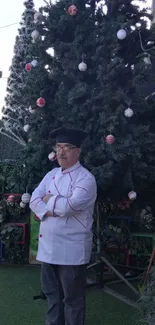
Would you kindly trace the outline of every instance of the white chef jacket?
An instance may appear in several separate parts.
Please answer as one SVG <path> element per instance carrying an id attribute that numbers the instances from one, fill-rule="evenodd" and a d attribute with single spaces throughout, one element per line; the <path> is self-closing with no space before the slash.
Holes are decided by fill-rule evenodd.
<path id="1" fill-rule="evenodd" d="M 93 175 L 78 162 L 72 167 L 63 171 L 62 168 L 55 168 L 51 171 L 47 173 L 39 185 L 32 194 L 30 205 L 30 209 L 41 219 L 38 248 L 37 260 L 43 262 L 60 265 L 80 265 L 89 263 L 92 249 L 92 230 L 94 206 L 97 194 L 97 188 L 95 179 Z M 43 197 L 49 194 L 53 195 L 46 204 L 42 200 Z M 47 217 L 44 216 L 47 211 L 51 212 L 51 216 Z"/>

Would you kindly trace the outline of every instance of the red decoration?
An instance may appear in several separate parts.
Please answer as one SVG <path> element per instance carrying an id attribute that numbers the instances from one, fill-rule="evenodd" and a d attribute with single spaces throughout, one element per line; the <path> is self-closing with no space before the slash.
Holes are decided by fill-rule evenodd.
<path id="1" fill-rule="evenodd" d="M 110 136 L 109 134 L 106 138 L 106 143 L 109 144 L 113 144 L 115 141 L 115 137 L 114 136 L 110 134 Z"/>
<path id="2" fill-rule="evenodd" d="M 27 71 L 31 71 L 32 69 L 32 67 L 31 63 L 27 63 L 25 66 L 25 70 Z"/>
<path id="3" fill-rule="evenodd" d="M 45 105 L 45 99 L 41 97 L 36 101 L 37 106 L 40 107 L 44 107 Z"/>
<path id="4" fill-rule="evenodd" d="M 14 195 L 10 195 L 7 200 L 9 203 L 13 203 L 15 198 Z"/>
<path id="5" fill-rule="evenodd" d="M 71 5 L 68 9 L 68 13 L 72 16 L 75 16 L 77 13 L 77 7 L 75 5 Z"/>

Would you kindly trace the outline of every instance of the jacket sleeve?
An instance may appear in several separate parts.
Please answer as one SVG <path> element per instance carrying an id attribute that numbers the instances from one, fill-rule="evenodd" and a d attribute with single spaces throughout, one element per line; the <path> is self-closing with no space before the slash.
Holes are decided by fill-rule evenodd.
<path id="1" fill-rule="evenodd" d="M 49 173 L 47 173 L 36 189 L 33 191 L 30 202 L 29 206 L 31 210 L 35 213 L 40 220 L 42 220 L 44 216 L 48 210 L 47 208 L 47 204 L 43 202 L 43 198 L 46 194 L 46 184 L 49 178 Z"/>
<path id="2" fill-rule="evenodd" d="M 47 207 L 48 211 L 50 211 L 53 216 L 57 216 L 62 217 L 71 215 L 77 213 L 79 213 L 87 209 L 90 205 L 94 204 L 97 196 L 97 188 L 95 179 L 92 175 L 91 177 L 78 181 L 75 186 L 70 197 L 64 197 L 60 195 L 55 196 L 51 197 L 47 203 Z"/>

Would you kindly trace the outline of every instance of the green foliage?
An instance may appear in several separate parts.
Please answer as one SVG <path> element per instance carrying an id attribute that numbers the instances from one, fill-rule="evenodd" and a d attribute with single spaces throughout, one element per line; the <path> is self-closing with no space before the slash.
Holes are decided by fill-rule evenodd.
<path id="1" fill-rule="evenodd" d="M 24 58 L 30 61 L 34 58 L 39 62 L 38 66 L 28 73 L 22 70 L 24 83 L 22 90 L 24 101 L 21 107 L 21 114 L 24 118 L 24 122 L 29 123 L 31 127 L 28 135 L 24 135 L 27 144 L 21 154 L 21 159 L 26 167 L 22 180 L 28 183 L 29 189 L 33 189 L 47 171 L 53 167 L 48 161 L 47 156 L 52 149 L 54 144 L 50 137 L 51 130 L 62 125 L 67 127 L 78 128 L 86 131 L 88 135 L 84 143 L 81 158 L 82 162 L 96 177 L 99 189 L 111 195 L 116 195 L 126 194 L 134 187 L 137 192 L 149 187 L 153 187 L 155 182 L 155 160 L 154 101 L 150 94 L 153 90 L 154 80 L 155 29 L 153 25 L 148 30 L 146 16 L 149 20 L 151 17 L 146 10 L 141 9 L 130 0 L 105 1 L 76 0 L 75 4 L 78 9 L 77 16 L 68 15 L 68 8 L 71 4 L 69 0 L 61 0 L 40 9 L 43 14 L 42 22 L 35 25 L 40 34 L 40 38 L 29 46 L 28 54 L 24 54 Z M 121 41 L 117 39 L 117 31 L 123 27 L 127 32 L 127 37 Z M 41 96 L 45 98 L 47 104 L 42 108 L 36 107 L 36 99 Z M 107 145 L 105 139 L 110 132 L 117 138 L 113 145 Z M 126 118 L 123 111 L 130 106 L 134 112 L 133 118 Z M 87 70 L 83 72 L 79 71 L 78 66 L 83 59 L 87 65 Z M 144 59 L 147 55 L 147 50 L 151 57 L 152 66 L 145 63 Z M 37 110 L 35 114 L 29 114 L 28 109 L 29 105 Z M 145 100 L 148 95 L 153 101 Z M 32 141 L 28 142 L 29 137 Z"/>
<path id="2" fill-rule="evenodd" d="M 5 262 L 7 262 L 11 264 L 22 264 L 26 262 L 27 261 L 25 253 L 25 247 L 19 243 L 23 238 L 23 228 L 15 225 L 9 225 L 9 224 L 4 226 L 0 233 L 0 237 L 2 241 L 3 244 L 4 242 L 4 256 Z"/>

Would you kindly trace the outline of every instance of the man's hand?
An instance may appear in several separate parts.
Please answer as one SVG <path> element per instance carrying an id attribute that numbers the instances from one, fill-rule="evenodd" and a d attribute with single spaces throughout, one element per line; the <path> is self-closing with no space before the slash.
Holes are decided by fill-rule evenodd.
<path id="1" fill-rule="evenodd" d="M 42 200 L 43 200 L 44 203 L 47 203 L 48 201 L 53 195 L 49 194 L 49 195 L 44 196 Z"/>

